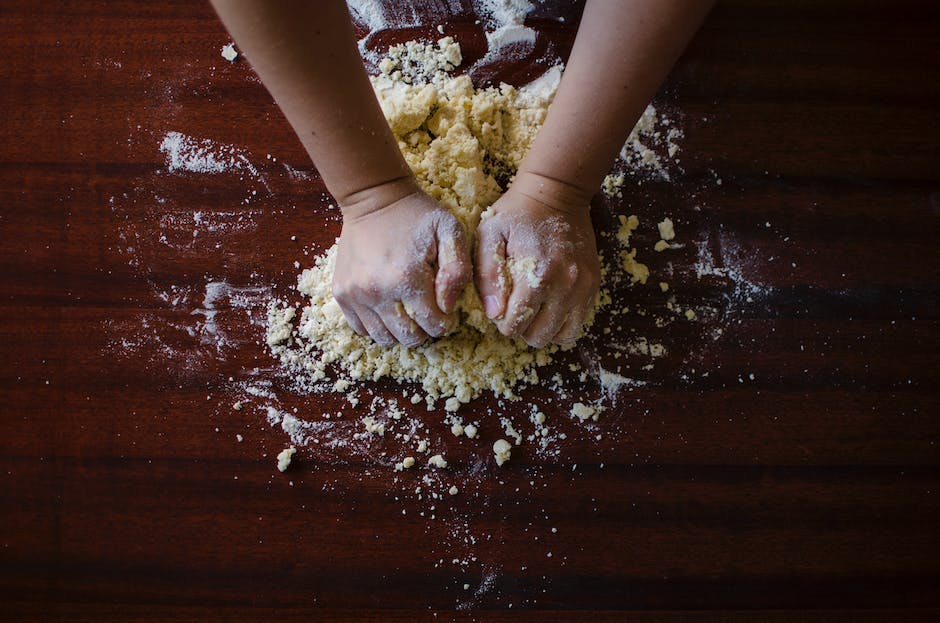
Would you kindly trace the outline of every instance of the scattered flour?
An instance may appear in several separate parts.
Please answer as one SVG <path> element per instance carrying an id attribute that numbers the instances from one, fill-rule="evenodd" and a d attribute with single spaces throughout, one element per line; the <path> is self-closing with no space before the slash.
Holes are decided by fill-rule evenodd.
<path id="1" fill-rule="evenodd" d="M 299 447 L 342 461 L 352 456 L 369 458 L 360 478 L 376 478 L 403 503 L 402 512 L 450 522 L 441 552 L 454 550 L 453 560 L 435 562 L 464 569 L 477 562 L 474 545 L 491 536 L 443 508 L 442 500 L 459 492 L 463 500 L 479 497 L 479 473 L 492 465 L 481 455 L 497 436 L 493 449 L 496 465 L 505 466 L 517 444 L 541 459 L 563 455 L 565 434 L 573 429 L 615 435 L 614 418 L 599 418 L 605 405 L 615 405 L 617 394 L 645 383 L 631 377 L 639 366 L 589 366 L 552 384 L 538 375 L 555 351 L 535 351 L 497 335 L 495 344 L 488 336 L 486 319 L 476 313 L 475 292 L 468 290 L 461 302 L 463 325 L 449 345 L 387 351 L 343 333 L 345 324 L 329 293 L 332 260 L 328 250 L 298 280 L 303 306 L 275 305 L 268 310 L 268 339 L 294 379 L 304 375 L 323 381 L 316 391 L 342 393 L 352 408 L 338 412 L 336 406 L 284 392 L 268 366 L 246 370 L 228 386 L 239 394 L 213 404 L 249 429 L 252 415 L 285 432 L 291 446 L 278 454 L 278 469 L 287 469 Z M 474 89 L 469 79 L 449 74 L 461 61 L 459 46 L 446 37 L 431 43 L 404 45 L 390 55 L 373 82 L 401 147 L 424 187 L 472 228 L 481 210 L 500 193 L 499 184 L 510 178 L 542 119 L 563 72 L 559 64 L 527 86 Z M 160 299 L 184 319 L 179 322 L 193 342 L 212 357 L 240 348 L 244 341 L 227 324 L 231 310 L 252 305 L 260 314 L 270 297 L 270 286 L 238 289 L 219 276 L 208 276 L 193 289 L 161 288 Z M 229 172 L 258 174 L 240 149 L 170 131 L 160 145 L 169 172 L 213 174 Z M 678 147 L 671 141 L 680 135 L 651 108 L 624 147 L 620 167 L 604 185 L 618 191 L 632 172 L 669 168 Z M 189 207 L 160 215 L 160 231 L 190 235 L 193 241 L 240 231 L 243 216 L 253 228 L 250 212 L 217 212 Z M 749 299 L 759 288 L 742 277 L 746 254 L 724 239 L 700 241 L 698 276 L 726 277 Z M 552 400 L 506 410 L 503 400 L 481 411 L 477 403 L 468 408 L 475 422 L 469 425 L 455 413 L 480 390 L 513 397 L 519 385 L 537 382 L 557 390 Z M 623 216 L 616 234 L 621 245 L 609 259 L 608 271 L 623 271 L 631 283 L 643 286 L 650 275 L 630 240 L 640 219 Z M 605 346 L 608 365 L 613 349 L 650 363 L 667 355 L 666 345 L 641 337 L 627 321 Z M 384 376 L 419 382 L 398 400 L 375 397 L 370 381 Z M 525 32 L 524 19 L 512 18 L 485 22 L 491 49 L 504 36 Z M 143 351 L 148 339 L 162 349 L 160 328 L 148 329 L 121 345 Z M 437 409 L 455 438 L 434 430 L 414 410 Z M 538 281 L 537 267 L 522 260 L 510 270 L 516 278 Z M 489 572 L 473 584 L 477 596 L 487 591 L 495 576 Z M 171 234 L 159 251 L 192 249 L 192 244 L 177 244 Z M 500 475 L 508 482 L 536 466 L 525 465 Z M 203 368 L 204 359 L 180 362 L 180 370 Z M 675 305 L 675 315 L 695 318 L 695 311 Z M 305 177 L 282 164 L 292 181 Z M 380 2 L 358 2 L 384 11 Z M 633 304 L 633 313 L 643 315 L 642 304 Z M 653 282 L 657 295 L 669 289 Z M 388 392 L 388 385 L 378 385 L 375 392 Z M 633 415 L 633 405 L 617 414 Z M 524 14 L 529 3 L 515 3 Z M 583 360 L 587 342 L 576 354 Z M 496 36 L 500 24 L 509 26 Z"/>
<path id="2" fill-rule="evenodd" d="M 660 114 L 653 105 L 649 103 L 620 151 L 619 158 L 620 167 L 624 167 L 628 170 L 649 172 L 663 180 L 670 181 L 670 169 L 676 167 L 679 161 L 676 157 L 680 147 L 677 141 L 683 138 L 683 132 L 673 125 L 671 118 Z M 609 197 L 622 198 L 624 185 L 627 179 L 622 170 L 609 173 L 603 181 L 602 190 Z"/>
<path id="3" fill-rule="evenodd" d="M 487 27 L 485 34 L 488 48 L 486 54 L 477 64 L 482 64 L 506 57 L 507 48 L 519 46 L 518 53 L 524 54 L 532 50 L 536 41 L 536 32 L 531 28 L 524 25 L 525 18 L 534 8 L 533 4 L 526 0 L 483 0 L 478 4 L 478 9 Z"/>
<path id="4" fill-rule="evenodd" d="M 487 52 L 478 64 L 506 58 L 508 50 L 520 53 L 529 52 L 534 47 L 536 32 L 531 28 L 524 25 L 525 18 L 535 6 L 526 0 L 476 0 L 468 4 L 454 0 L 418 0 L 413 2 L 396 4 L 374 0 L 348 0 L 347 4 L 355 21 L 369 30 L 359 42 L 359 51 L 368 62 L 378 60 L 368 47 L 373 35 L 386 29 L 415 27 L 440 21 L 444 16 L 475 15 L 478 23 L 482 23 L 487 44 Z M 443 29 L 439 25 L 438 32 L 443 35 Z"/>
<path id="5" fill-rule="evenodd" d="M 172 130 L 165 135 L 160 145 L 160 149 L 165 155 L 167 165 L 169 172 L 184 171 L 199 173 L 222 173 L 230 171 L 245 170 L 257 175 L 257 171 L 242 151 L 235 146 L 218 143 L 207 139 L 197 139 Z"/>

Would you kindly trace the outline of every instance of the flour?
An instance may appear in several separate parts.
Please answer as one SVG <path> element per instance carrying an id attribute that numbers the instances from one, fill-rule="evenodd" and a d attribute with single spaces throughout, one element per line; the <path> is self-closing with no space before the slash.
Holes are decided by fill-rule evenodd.
<path id="1" fill-rule="evenodd" d="M 257 175 L 257 171 L 241 150 L 234 146 L 218 143 L 205 139 L 197 139 L 172 130 L 165 135 L 160 145 L 160 150 L 165 154 L 167 167 L 170 172 L 183 171 L 198 173 L 221 173 L 237 170 L 248 170 Z"/>
<path id="2" fill-rule="evenodd" d="M 645 385 L 645 382 L 629 378 L 603 368 L 598 368 L 598 378 L 600 382 L 602 391 L 606 397 L 611 403 L 616 404 L 616 397 L 621 387 L 633 388 L 634 387 L 641 387 Z"/>
<path id="3" fill-rule="evenodd" d="M 677 156 L 680 147 L 677 141 L 683 138 L 683 132 L 673 125 L 671 118 L 659 112 L 654 105 L 648 104 L 620 150 L 617 166 L 623 169 L 607 174 L 601 187 L 605 195 L 614 198 L 622 198 L 624 184 L 628 181 L 624 171 L 645 172 L 661 180 L 670 181 L 671 177 L 670 170 L 677 168 L 679 163 Z"/>
<path id="4" fill-rule="evenodd" d="M 487 44 L 487 52 L 477 65 L 507 58 L 509 53 L 524 54 L 532 50 L 536 39 L 536 31 L 524 25 L 525 18 L 534 8 L 533 4 L 525 0 L 477 0 L 469 3 L 456 0 L 418 0 L 407 3 L 392 3 L 379 0 L 348 0 L 347 4 L 354 21 L 367 29 L 367 34 L 358 41 L 359 52 L 367 63 L 374 65 L 382 59 L 370 47 L 371 40 L 376 33 L 391 29 L 412 28 L 463 15 L 467 17 L 476 16 L 478 25 L 482 23 Z M 444 28 L 438 24 L 437 32 L 443 34 Z"/>
<path id="5" fill-rule="evenodd" d="M 510 56 L 509 52 L 520 56 L 529 52 L 534 48 L 536 33 L 533 29 L 524 25 L 525 18 L 534 8 L 533 4 L 525 0 L 480 0 L 477 5 L 477 10 L 486 26 L 485 35 L 487 42 L 487 52 L 476 65 L 486 64 L 498 59 L 505 59 Z"/>

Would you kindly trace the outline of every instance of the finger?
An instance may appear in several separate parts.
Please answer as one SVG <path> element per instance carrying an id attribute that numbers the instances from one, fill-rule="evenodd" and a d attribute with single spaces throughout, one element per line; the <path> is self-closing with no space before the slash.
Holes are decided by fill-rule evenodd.
<path id="1" fill-rule="evenodd" d="M 447 315 L 454 309 L 457 299 L 460 295 L 472 276 L 472 271 L 466 235 L 460 223 L 455 219 L 443 219 L 438 227 L 438 240 L 437 259 L 438 269 L 435 281 L 436 300 L 438 308 Z"/>
<path id="2" fill-rule="evenodd" d="M 504 316 L 497 324 L 500 331 L 508 337 L 518 337 L 524 334 L 542 307 L 542 301 L 535 297 L 539 293 L 521 282 L 514 284 L 513 290 L 506 305 L 506 310 Z"/>
<path id="3" fill-rule="evenodd" d="M 379 345 L 386 348 L 394 345 L 396 340 L 386 327 L 379 315 L 369 308 L 363 307 L 358 307 L 356 311 L 368 333 L 375 342 Z"/>
<path id="4" fill-rule="evenodd" d="M 559 330 L 551 341 L 561 346 L 565 346 L 572 345 L 581 334 L 585 320 L 593 304 L 593 298 L 590 303 L 586 305 L 578 307 L 571 311 Z"/>
<path id="5" fill-rule="evenodd" d="M 547 301 L 541 308 L 537 315 L 533 318 L 531 323 L 522 335 L 525 342 L 534 348 L 542 348 L 549 344 L 559 332 L 569 316 L 570 308 L 561 301 L 556 298 Z"/>
<path id="6" fill-rule="evenodd" d="M 483 222 L 477 232 L 478 237 L 476 251 L 476 286 L 484 305 L 487 316 L 493 320 L 502 318 L 506 311 L 509 286 L 508 274 L 506 270 L 506 239 L 493 220 Z"/>
<path id="7" fill-rule="evenodd" d="M 438 307 L 436 298 L 426 289 L 410 291 L 402 300 L 406 314 L 428 335 L 432 337 L 439 337 L 447 333 L 453 323 L 453 318 L 442 313 Z"/>
<path id="8" fill-rule="evenodd" d="M 355 311 L 343 309 L 343 312 L 348 324 L 358 334 L 364 337 L 370 335 L 369 334 L 358 315 Z"/>
<path id="9" fill-rule="evenodd" d="M 354 331 L 358 334 L 365 337 L 369 334 L 362 322 L 353 306 L 349 304 L 348 300 L 343 295 L 337 296 L 334 294 L 334 298 L 339 306 L 344 315 L 347 322 Z"/>
<path id="10" fill-rule="evenodd" d="M 384 325 L 397 341 L 406 347 L 413 348 L 422 344 L 428 337 L 427 333 L 407 314 L 401 302 L 397 301 L 377 310 Z"/>

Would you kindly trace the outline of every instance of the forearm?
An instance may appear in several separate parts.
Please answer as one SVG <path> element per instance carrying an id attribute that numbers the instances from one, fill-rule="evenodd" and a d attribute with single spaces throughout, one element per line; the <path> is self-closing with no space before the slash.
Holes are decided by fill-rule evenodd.
<path id="1" fill-rule="evenodd" d="M 593 196 L 637 120 L 713 4 L 712 0 L 632 0 L 628 1 L 588 0 L 566 70 L 543 127 L 520 168 L 519 190 L 540 199 L 561 194 L 578 197 L 584 204 Z"/>
<path id="2" fill-rule="evenodd" d="M 302 1 L 298 0 L 212 0 L 213 5 L 227 28 L 245 54 L 306 148 L 329 190 L 347 215 L 357 216 L 394 201 L 415 190 L 416 185 L 382 113 L 358 53 L 346 4 L 341 0 Z"/>

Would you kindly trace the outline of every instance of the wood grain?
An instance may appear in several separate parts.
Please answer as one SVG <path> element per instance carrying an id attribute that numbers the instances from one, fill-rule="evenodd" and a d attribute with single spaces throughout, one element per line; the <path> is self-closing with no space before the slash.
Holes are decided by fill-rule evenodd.
<path id="1" fill-rule="evenodd" d="M 273 456 L 287 443 L 282 432 L 267 425 L 262 401 L 236 412 L 241 387 L 266 379 L 277 394 L 279 408 L 312 417 L 348 410 L 342 425 L 354 431 L 356 414 L 339 396 L 294 393 L 262 344 L 265 296 L 289 296 L 297 270 L 340 232 L 336 211 L 292 132 L 243 58 L 233 65 L 218 50 L 229 40 L 206 2 L 7 2 L 0 9 L 0 619 L 70 621 L 292 620 L 352 621 L 930 621 L 940 615 L 940 11 L 930 2 L 720 2 L 655 100 L 685 131 L 679 168 L 669 183 L 638 176 L 621 202 L 598 199 L 593 215 L 599 231 L 610 231 L 615 215 L 633 213 L 646 225 L 672 214 L 685 247 L 654 254 L 652 228 L 635 236 L 655 275 L 667 275 L 678 305 L 700 310 L 700 320 L 656 328 L 651 317 L 603 318 L 596 334 L 551 370 L 596 362 L 644 382 L 624 391 L 593 430 L 564 417 L 560 399 L 543 387 L 525 393 L 525 401 L 544 405 L 556 430 L 569 435 L 554 456 L 520 445 L 507 467 L 484 461 L 487 443 L 453 439 L 439 413 L 414 413 L 452 465 L 433 485 L 389 469 L 402 443 L 302 448 L 288 474 L 277 473 Z M 542 8 L 529 21 L 541 34 L 530 57 L 485 67 L 475 79 L 522 84 L 542 69 L 533 59 L 568 54 L 577 23 L 577 7 Z M 158 145 L 170 130 L 232 146 L 255 168 L 215 175 L 170 173 Z M 669 355 L 645 371 L 646 360 L 616 359 L 600 328 L 612 322 L 613 335 L 648 334 L 666 345 Z M 485 52 L 483 27 L 465 10 L 444 23 L 463 45 L 467 66 Z M 483 398 L 467 406 L 493 433 L 499 413 L 525 421 L 523 404 Z M 665 299 L 656 288 L 616 289 L 614 299 L 665 314 Z M 437 22 L 372 36 L 369 46 L 435 36 Z M 459 483 L 462 493 L 446 500 L 426 497 L 433 487 Z M 227 290 L 214 306 L 206 306 L 209 283 Z M 400 396 L 400 388 L 379 383 L 379 394 Z"/>

